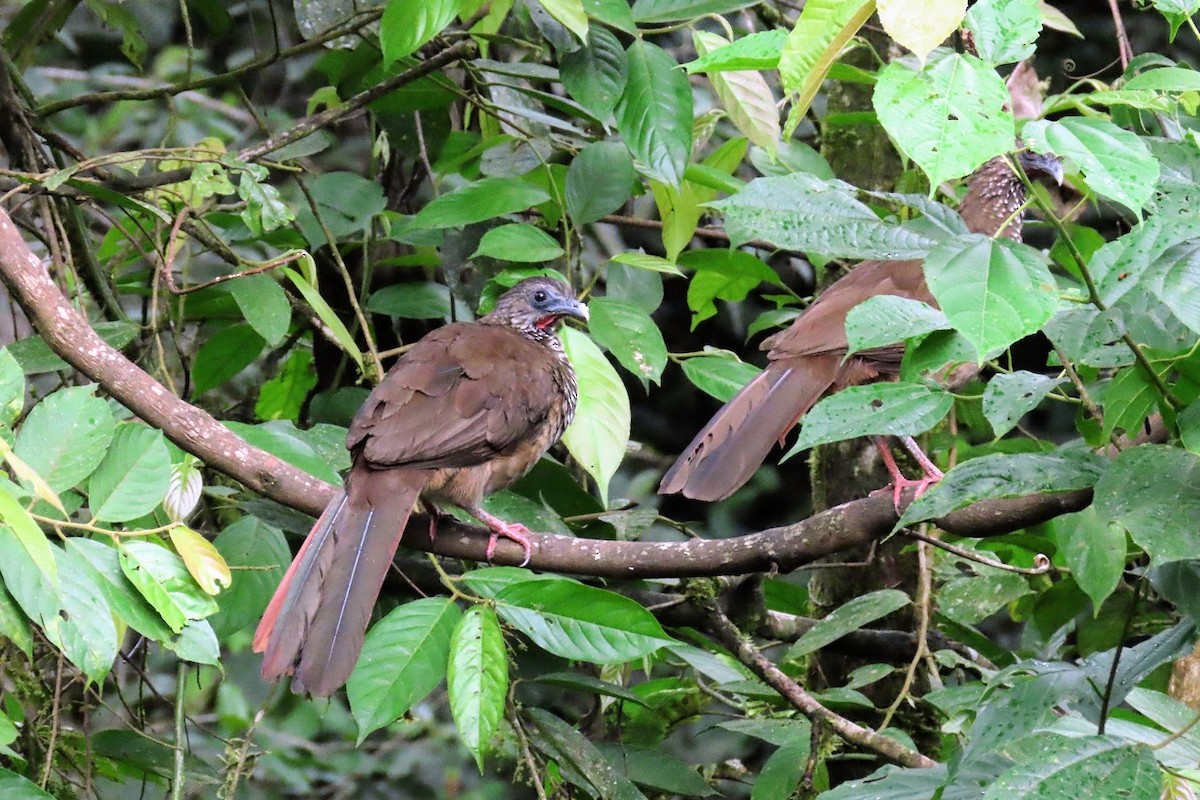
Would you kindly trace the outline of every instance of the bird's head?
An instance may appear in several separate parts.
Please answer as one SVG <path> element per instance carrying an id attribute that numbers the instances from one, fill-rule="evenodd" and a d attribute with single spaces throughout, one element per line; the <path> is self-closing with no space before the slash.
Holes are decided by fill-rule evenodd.
<path id="1" fill-rule="evenodd" d="M 1018 162 L 1028 178 L 1032 181 L 1052 180 L 1055 184 L 1061 186 L 1064 179 L 1063 163 L 1061 159 L 1051 154 L 1042 154 L 1027 150 L 1021 150 L 1017 156 Z"/>
<path id="2" fill-rule="evenodd" d="M 586 322 L 589 317 L 587 306 L 576 299 L 567 285 L 555 279 L 546 277 L 535 277 L 523 280 L 501 295 L 492 311 L 485 317 L 486 321 L 505 324 L 539 337 L 556 329 L 563 318 L 573 317 Z"/>

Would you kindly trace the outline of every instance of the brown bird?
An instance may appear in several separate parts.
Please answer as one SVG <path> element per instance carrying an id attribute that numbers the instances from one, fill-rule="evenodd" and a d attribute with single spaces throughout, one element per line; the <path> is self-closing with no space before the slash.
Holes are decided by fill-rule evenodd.
<path id="1" fill-rule="evenodd" d="M 848 346 L 845 323 L 849 310 L 875 295 L 895 295 L 937 305 L 925 282 L 921 260 L 863 262 L 833 284 L 790 327 L 765 339 L 760 348 L 768 351 L 768 366 L 715 414 L 665 474 L 658 491 L 663 494 L 680 492 L 691 498 L 713 501 L 728 497 L 754 474 L 770 451 L 820 398 L 849 386 L 897 377 L 903 353 L 903 343 L 864 351 L 847 358 Z M 973 233 L 1021 239 L 1021 210 L 1027 199 L 1026 187 L 1006 157 L 997 157 L 982 165 L 968 180 L 968 191 L 958 210 Z M 892 477 L 897 508 L 904 487 L 915 484 L 919 493 L 942 475 L 910 436 L 900 438 L 922 467 L 923 478 L 912 482 L 901 474 L 882 437 L 875 440 Z M 1055 157 L 1022 151 L 1017 158 L 1028 177 L 1062 182 L 1062 163 Z"/>
<path id="2" fill-rule="evenodd" d="M 576 378 L 555 332 L 563 317 L 589 318 L 587 310 L 560 281 L 541 277 L 524 280 L 501 296 L 492 312 L 475 322 L 445 325 L 422 338 L 393 366 L 354 418 L 346 441 L 354 461 L 343 488 L 322 513 L 281 582 L 256 631 L 253 650 L 265 653 L 261 674 L 270 681 L 294 672 L 293 691 L 327 697 L 348 680 L 360 653 L 374 604 L 415 503 L 450 503 L 464 509 L 491 529 L 486 555 L 490 561 L 499 536 L 522 545 L 528 563 L 531 547 L 525 526 L 504 522 L 481 509 L 482 498 L 522 478 L 560 437 L 573 417 L 577 400 Z"/>

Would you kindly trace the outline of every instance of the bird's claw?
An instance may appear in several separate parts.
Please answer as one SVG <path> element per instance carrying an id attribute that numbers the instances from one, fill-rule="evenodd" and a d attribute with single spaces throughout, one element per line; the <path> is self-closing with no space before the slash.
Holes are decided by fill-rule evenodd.
<path id="1" fill-rule="evenodd" d="M 501 523 L 497 525 L 489 525 L 491 533 L 488 545 L 485 552 L 487 561 L 491 564 L 497 542 L 500 537 L 506 538 L 520 545 L 524 552 L 524 557 L 519 566 L 524 567 L 529 563 L 532 553 L 532 543 L 528 536 L 532 532 L 525 526 L 518 523 Z"/>
<path id="2" fill-rule="evenodd" d="M 893 505 L 898 516 L 902 516 L 901 501 L 905 490 L 914 486 L 913 502 L 920 497 L 933 485 L 940 481 L 943 476 L 940 470 L 935 474 L 927 474 L 918 479 L 911 479 L 904 477 L 893 480 Z"/>

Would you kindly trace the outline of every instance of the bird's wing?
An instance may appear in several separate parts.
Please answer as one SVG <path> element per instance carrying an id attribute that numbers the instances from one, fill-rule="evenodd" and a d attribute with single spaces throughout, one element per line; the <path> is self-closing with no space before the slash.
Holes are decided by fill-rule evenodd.
<path id="1" fill-rule="evenodd" d="M 464 467 L 483 463 L 539 432 L 556 403 L 562 401 L 562 390 L 555 378 L 555 354 L 548 348 L 530 340 L 513 329 L 494 325 L 454 324 L 443 327 L 421 339 L 390 371 L 373 391 L 351 425 L 346 445 L 353 452 L 360 452 L 371 467 L 411 466 L 421 468 Z"/>
<path id="2" fill-rule="evenodd" d="M 827 288 L 792 326 L 764 340 L 761 347 L 769 352 L 769 358 L 775 360 L 799 356 L 846 352 L 848 345 L 845 329 L 845 319 L 850 310 L 868 298 L 880 295 L 896 295 L 932 303 L 933 298 L 926 286 L 920 261 L 865 261 Z"/>

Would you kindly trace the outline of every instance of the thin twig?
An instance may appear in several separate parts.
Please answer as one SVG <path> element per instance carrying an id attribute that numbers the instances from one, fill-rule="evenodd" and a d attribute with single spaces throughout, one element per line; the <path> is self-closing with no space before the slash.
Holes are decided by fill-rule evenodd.
<path id="1" fill-rule="evenodd" d="M 1052 568 L 1052 564 L 1047 556 L 1039 553 L 1035 558 L 1037 566 L 1030 568 L 1017 567 L 980 555 L 976 553 L 914 530 L 903 529 L 904 535 L 946 551 L 970 561 L 994 568 L 999 570 L 1027 576 L 1035 576 L 1047 574 Z"/>
<path id="2" fill-rule="evenodd" d="M 185 754 L 186 742 L 185 687 L 187 676 L 187 662 L 180 658 L 177 665 L 176 684 L 176 693 L 174 705 L 174 724 L 175 730 L 173 779 L 170 800 L 182 800 L 184 792 Z"/>
<path id="3" fill-rule="evenodd" d="M 1107 0 L 1113 18 L 1118 47 L 1118 53 L 1123 73 L 1127 69 L 1133 56 L 1131 45 L 1128 37 L 1118 5 L 1117 0 Z"/>
<path id="4" fill-rule="evenodd" d="M 1124 649 L 1124 643 L 1128 641 L 1130 631 L 1141 595 L 1144 578 L 1139 576 L 1134 584 L 1133 595 L 1123 625 L 1121 635 L 1114 653 L 1100 708 L 1097 732 L 1100 737 L 1104 735 L 1121 655 Z"/>
<path id="5" fill-rule="evenodd" d="M 64 655 L 61 649 L 58 653 L 55 681 L 54 693 L 52 698 L 50 732 L 46 750 L 45 761 L 39 787 L 45 789 L 48 783 L 53 763 L 53 758 L 60 726 L 60 716 L 59 712 L 62 694 L 62 680 L 64 668 Z"/>

